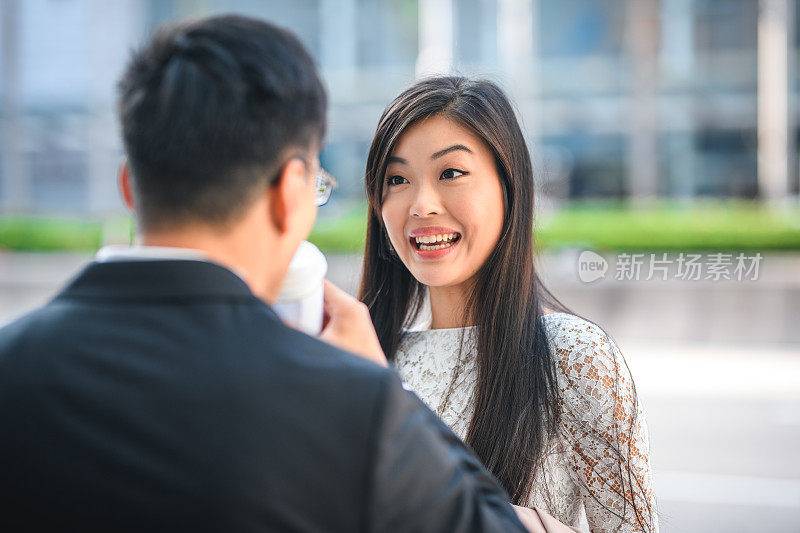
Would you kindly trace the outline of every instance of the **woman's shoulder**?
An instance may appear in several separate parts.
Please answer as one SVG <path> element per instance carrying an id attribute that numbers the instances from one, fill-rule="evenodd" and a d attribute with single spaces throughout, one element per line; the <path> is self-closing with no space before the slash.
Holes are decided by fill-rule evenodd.
<path id="1" fill-rule="evenodd" d="M 601 327 L 594 323 L 577 315 L 561 312 L 554 312 L 543 315 L 542 320 L 549 342 L 557 347 L 563 347 L 568 344 L 582 341 L 595 342 L 603 341 L 608 339 L 608 335 Z"/>
<path id="2" fill-rule="evenodd" d="M 543 322 L 558 375 L 573 385 L 582 384 L 611 387 L 625 371 L 622 357 L 616 344 L 600 326 L 579 316 L 567 313 L 551 313 L 543 316 Z"/>

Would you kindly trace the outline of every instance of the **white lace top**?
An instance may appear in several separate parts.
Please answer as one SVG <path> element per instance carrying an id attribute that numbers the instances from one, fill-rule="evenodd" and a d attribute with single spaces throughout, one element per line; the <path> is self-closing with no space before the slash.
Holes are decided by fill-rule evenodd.
<path id="1" fill-rule="evenodd" d="M 544 316 L 543 320 L 556 366 L 557 379 L 562 399 L 562 416 L 559 434 L 551 436 L 550 448 L 534 481 L 534 488 L 527 503 L 542 508 L 564 523 L 592 533 L 658 531 L 655 496 L 652 485 L 647 425 L 642 405 L 634 400 L 632 378 L 617 347 L 599 327 L 574 315 L 562 313 L 552 313 Z M 396 369 L 409 387 L 464 440 L 472 414 L 476 373 L 475 362 L 474 327 L 405 332 L 395 358 Z M 462 371 L 458 374 L 446 405 L 442 405 L 459 359 L 462 334 L 464 338 Z M 631 475 L 627 472 L 625 459 L 630 459 Z M 618 457 L 613 448 L 622 452 L 624 458 Z M 631 501 L 635 501 L 639 517 L 634 510 Z"/>

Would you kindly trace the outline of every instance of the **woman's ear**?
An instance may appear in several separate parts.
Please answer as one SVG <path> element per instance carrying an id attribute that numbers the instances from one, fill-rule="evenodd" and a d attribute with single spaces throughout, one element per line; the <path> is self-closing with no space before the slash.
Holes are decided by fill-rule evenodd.
<path id="1" fill-rule="evenodd" d="M 279 174 L 277 181 L 269 188 L 268 193 L 269 216 L 274 227 L 278 233 L 283 234 L 289 230 L 292 221 L 298 210 L 302 208 L 302 202 L 306 200 L 305 195 L 307 185 L 305 176 L 306 166 L 300 159 L 292 158 L 285 164 Z"/>
<path id="2" fill-rule="evenodd" d="M 120 191 L 124 204 L 130 211 L 135 213 L 134 197 L 132 187 L 130 172 L 127 157 L 122 162 L 119 170 L 118 183 Z"/>

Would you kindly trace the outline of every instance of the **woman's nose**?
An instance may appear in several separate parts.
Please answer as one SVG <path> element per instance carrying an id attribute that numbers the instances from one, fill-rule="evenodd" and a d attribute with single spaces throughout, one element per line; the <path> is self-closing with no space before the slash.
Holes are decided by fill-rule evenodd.
<path id="1" fill-rule="evenodd" d="M 439 214 L 443 211 L 439 196 L 433 187 L 425 185 L 421 185 L 417 190 L 410 207 L 410 215 L 416 217 L 422 217 Z"/>

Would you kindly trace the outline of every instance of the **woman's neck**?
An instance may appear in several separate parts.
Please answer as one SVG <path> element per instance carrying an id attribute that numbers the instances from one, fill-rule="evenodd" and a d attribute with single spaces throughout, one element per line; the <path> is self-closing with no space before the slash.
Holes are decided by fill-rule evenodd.
<path id="1" fill-rule="evenodd" d="M 432 321 L 431 324 L 431 329 L 438 329 L 453 328 L 472 325 L 472 322 L 464 323 L 464 314 L 466 311 L 468 290 L 463 286 L 454 286 L 452 287 L 429 287 L 429 291 Z"/>

